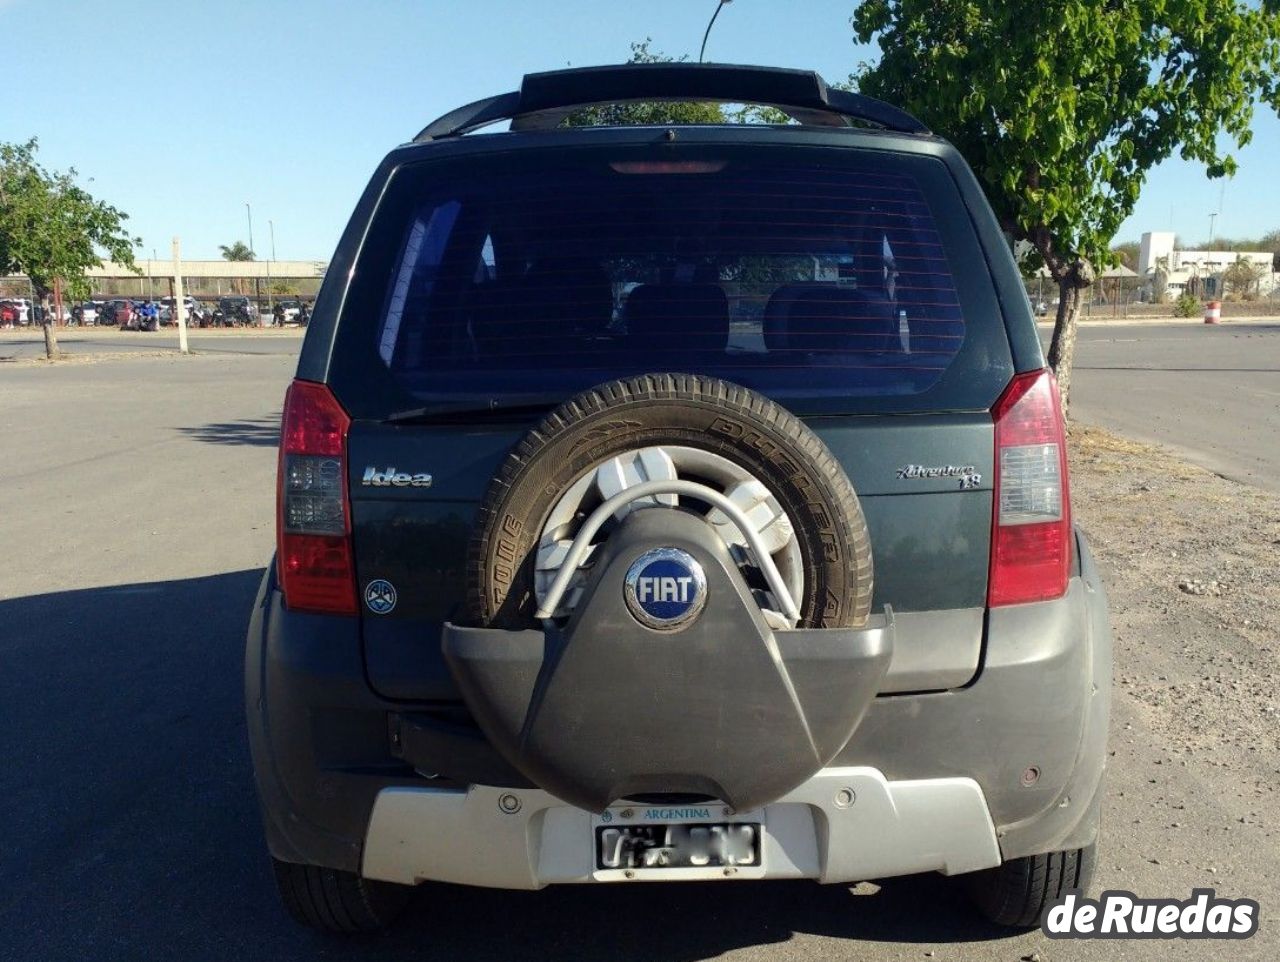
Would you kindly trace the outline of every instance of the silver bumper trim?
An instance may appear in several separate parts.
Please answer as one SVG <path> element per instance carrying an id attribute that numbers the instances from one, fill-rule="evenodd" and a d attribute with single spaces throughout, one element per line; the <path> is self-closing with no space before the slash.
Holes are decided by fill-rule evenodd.
<path id="1" fill-rule="evenodd" d="M 934 871 L 949 875 L 993 867 L 1001 861 L 996 835 L 983 793 L 973 779 L 955 777 L 889 782 L 878 770 L 864 767 L 827 768 L 779 800 L 754 812 L 733 815 L 736 820 L 761 822 L 765 833 L 761 867 L 734 873 L 735 878 L 811 878 L 829 884 Z M 538 889 L 548 884 L 612 881 L 619 873 L 595 869 L 591 813 L 568 806 L 545 792 L 474 785 L 467 789 L 389 788 L 378 793 L 363 847 L 362 875 L 407 885 L 430 880 L 509 889 Z M 724 878 L 722 869 L 681 869 L 662 872 L 639 871 L 636 880 Z M 635 805 L 640 821 L 647 806 Z"/>

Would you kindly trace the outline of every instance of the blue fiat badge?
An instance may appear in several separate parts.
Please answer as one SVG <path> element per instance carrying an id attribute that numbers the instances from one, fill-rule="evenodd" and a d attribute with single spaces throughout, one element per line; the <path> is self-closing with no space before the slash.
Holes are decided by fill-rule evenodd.
<path id="1" fill-rule="evenodd" d="M 391 583 L 383 579 L 377 579 L 368 584 L 365 591 L 365 602 L 369 609 L 376 614 L 383 615 L 390 613 L 395 607 L 397 599 L 396 589 Z"/>
<path id="2" fill-rule="evenodd" d="M 697 561 L 685 551 L 673 548 L 660 548 L 643 553 L 629 568 L 625 582 L 625 599 L 630 612 L 642 625 L 657 631 L 678 631 L 694 620 L 705 604 L 707 593 L 705 573 Z"/>

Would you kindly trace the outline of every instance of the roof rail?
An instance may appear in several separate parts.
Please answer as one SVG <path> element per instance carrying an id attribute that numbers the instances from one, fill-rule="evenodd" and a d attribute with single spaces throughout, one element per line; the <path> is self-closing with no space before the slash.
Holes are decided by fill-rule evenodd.
<path id="1" fill-rule="evenodd" d="M 511 120 L 513 129 L 543 129 L 556 126 L 575 110 L 586 106 L 637 101 L 706 101 L 774 106 L 804 124 L 849 126 L 859 121 L 897 132 L 928 134 L 928 127 L 907 112 L 871 97 L 831 88 L 815 71 L 719 64 L 659 63 L 578 68 L 524 75 L 520 90 L 480 100 L 456 109 L 431 122 L 413 140 L 420 143 L 463 134 L 502 120 Z"/>

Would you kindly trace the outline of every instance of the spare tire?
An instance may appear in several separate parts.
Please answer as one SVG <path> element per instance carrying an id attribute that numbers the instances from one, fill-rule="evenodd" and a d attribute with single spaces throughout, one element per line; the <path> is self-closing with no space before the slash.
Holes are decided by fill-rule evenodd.
<path id="1" fill-rule="evenodd" d="M 499 468 L 481 504 L 469 552 L 465 623 L 488 628 L 527 628 L 535 625 L 534 561 L 542 527 L 560 495 L 593 468 L 620 454 L 647 447 L 674 445 L 701 448 L 734 462 L 761 481 L 793 522 L 804 574 L 802 597 L 796 598 L 801 628 L 851 628 L 865 625 L 871 606 L 873 564 L 869 536 L 857 496 L 845 472 L 820 438 L 782 407 L 749 389 L 714 378 L 682 374 L 652 374 L 603 384 L 579 394 L 550 413 L 517 444 Z"/>

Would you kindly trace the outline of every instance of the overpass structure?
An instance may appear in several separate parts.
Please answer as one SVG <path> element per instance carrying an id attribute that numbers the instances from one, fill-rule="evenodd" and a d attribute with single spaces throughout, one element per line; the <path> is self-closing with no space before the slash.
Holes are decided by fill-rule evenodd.
<path id="1" fill-rule="evenodd" d="M 273 292 L 278 296 L 286 291 L 303 295 L 315 295 L 328 266 L 326 261 L 258 261 L 184 260 L 180 263 L 184 291 L 196 297 L 211 297 L 235 293 L 269 297 Z M 137 271 L 116 263 L 107 262 L 86 272 L 95 296 L 156 297 L 167 296 L 173 276 L 173 261 L 168 259 L 141 259 L 136 262 Z M 15 295 L 26 295 L 30 288 L 27 278 L 20 275 L 0 279 L 0 290 Z"/>
<path id="2" fill-rule="evenodd" d="M 231 293 L 265 294 L 277 287 L 285 287 L 302 294 L 315 294 L 326 270 L 327 261 L 271 261 L 184 260 L 180 263 L 184 290 L 194 296 L 214 296 Z M 105 261 L 101 267 L 90 269 L 87 274 L 96 292 L 129 296 L 151 296 L 148 286 L 158 291 L 162 284 L 166 294 L 169 280 L 173 275 L 173 261 L 166 259 L 143 259 L 137 261 L 137 274 L 120 264 Z"/>

